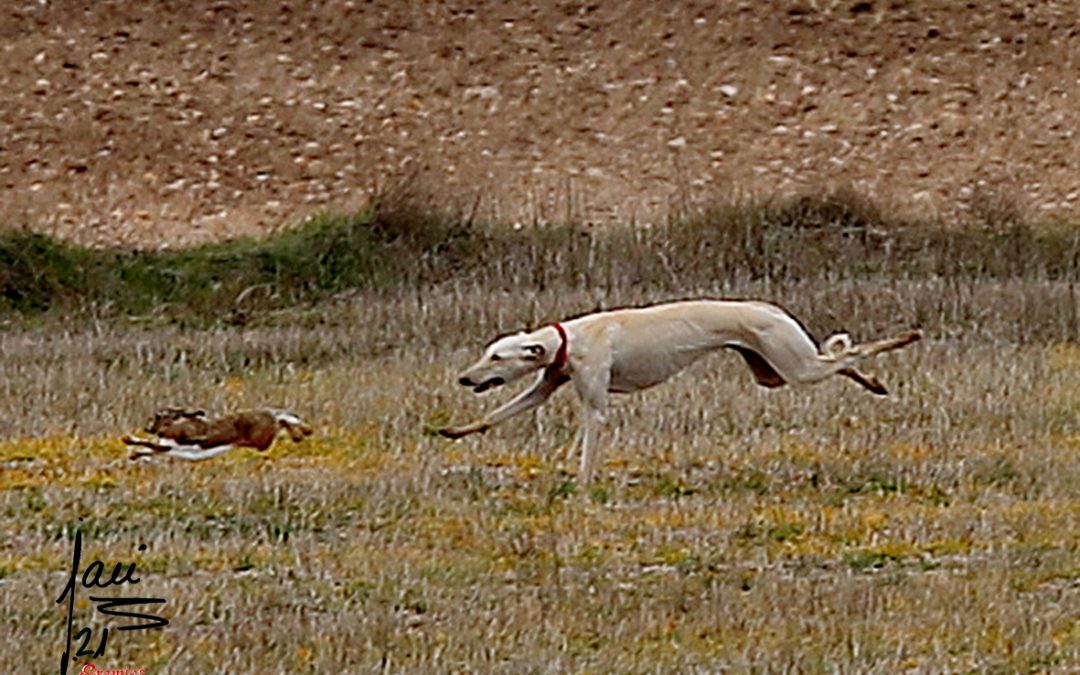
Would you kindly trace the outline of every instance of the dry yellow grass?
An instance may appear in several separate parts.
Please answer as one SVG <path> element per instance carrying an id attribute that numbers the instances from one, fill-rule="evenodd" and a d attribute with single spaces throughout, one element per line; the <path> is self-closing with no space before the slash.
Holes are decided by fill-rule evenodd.
<path id="1" fill-rule="evenodd" d="M 161 632 L 114 633 L 102 665 L 143 667 L 149 672 L 657 672 L 1069 672 L 1080 668 L 1080 466 L 1079 353 L 1074 345 L 1016 340 L 1016 319 L 989 309 L 974 331 L 946 311 L 921 313 L 928 341 L 871 365 L 894 390 L 891 399 L 873 398 L 840 379 L 807 389 L 758 390 L 736 356 L 712 357 L 670 383 L 636 396 L 619 398 L 603 438 L 610 448 L 598 485 L 583 494 L 570 489 L 574 461 L 564 457 L 576 416 L 572 395 L 560 395 L 534 417 L 516 420 L 474 440 L 450 444 L 426 432 L 433 425 L 492 404 L 453 386 L 453 373 L 495 332 L 592 308 L 598 296 L 575 293 L 490 293 L 450 288 L 365 296 L 342 306 L 277 317 L 260 327 L 195 331 L 164 327 L 93 326 L 74 332 L 27 328 L 0 334 L 0 418 L 6 426 L 0 448 L 0 605 L 6 608 L 8 632 L 0 657 L 40 673 L 53 669 L 61 649 L 64 614 L 53 602 L 63 586 L 73 524 L 82 516 L 87 557 L 139 562 L 142 594 L 163 596 L 170 625 Z M 208 463 L 130 462 L 117 436 L 139 425 L 156 406 L 176 403 L 220 409 L 261 405 L 289 407 L 318 425 L 317 435 L 301 444 L 280 443 L 266 455 L 241 450 Z M 820 286 L 792 289 L 784 299 L 826 328 L 845 326 L 858 335 L 906 324 L 922 307 L 867 311 L 867 297 L 911 297 L 898 281 L 883 290 Z M 767 295 L 767 289 L 746 286 L 738 295 Z M 646 291 L 602 302 L 640 301 Z"/>

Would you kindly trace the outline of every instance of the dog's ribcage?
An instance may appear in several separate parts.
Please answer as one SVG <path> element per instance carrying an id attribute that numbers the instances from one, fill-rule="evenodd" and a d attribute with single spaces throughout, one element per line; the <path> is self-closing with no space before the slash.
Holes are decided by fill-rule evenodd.
<path id="1" fill-rule="evenodd" d="M 770 306 L 752 305 L 746 310 L 736 304 L 717 301 L 716 306 L 727 305 L 727 313 L 687 313 L 684 305 L 674 304 L 657 312 L 654 308 L 648 321 L 639 321 L 634 309 L 623 313 L 624 329 L 608 331 L 607 336 L 612 352 L 609 391 L 616 393 L 628 393 L 651 387 L 668 379 L 707 354 L 725 347 L 736 347 L 756 353 L 766 362 L 774 366 L 816 354 L 816 347 L 800 325 L 780 310 Z M 739 314 L 739 321 L 732 321 L 733 314 Z M 783 332 L 783 338 L 768 333 Z"/>

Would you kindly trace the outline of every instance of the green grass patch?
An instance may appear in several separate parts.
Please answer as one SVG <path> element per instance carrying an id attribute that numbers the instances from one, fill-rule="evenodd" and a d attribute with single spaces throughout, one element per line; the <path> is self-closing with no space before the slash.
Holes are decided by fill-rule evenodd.
<path id="1" fill-rule="evenodd" d="M 0 234 L 0 313 L 32 314 L 50 310 L 83 309 L 100 314 L 141 315 L 158 313 L 173 317 L 216 317 L 241 322 L 248 312 L 320 300 L 340 291 L 372 284 L 385 266 L 386 246 L 378 246 L 370 213 L 357 216 L 315 216 L 298 227 L 261 239 L 242 239 L 190 249 L 153 251 L 98 250 L 71 245 L 41 234 L 20 231 Z"/>
<path id="2" fill-rule="evenodd" d="M 617 228 L 602 230 L 571 224 L 517 230 L 498 224 L 478 225 L 465 215 L 448 211 L 410 186 L 384 195 L 366 212 L 345 215 L 317 214 L 297 226 L 263 238 L 246 238 L 181 250 L 87 249 L 29 231 L 0 232 L 0 315 L 33 315 L 51 311 L 84 311 L 96 317 L 127 316 L 243 323 L 261 312 L 318 302 L 349 290 L 462 281 L 486 287 L 614 289 L 648 286 L 657 293 L 685 293 L 687 288 L 710 287 L 728 278 L 758 279 L 780 284 L 879 276 L 895 278 L 1029 278 L 1074 281 L 1080 279 L 1080 236 L 1067 226 L 1035 226 L 1014 219 L 986 216 L 984 225 L 959 229 L 901 219 L 850 192 L 720 206 L 649 229 Z"/>

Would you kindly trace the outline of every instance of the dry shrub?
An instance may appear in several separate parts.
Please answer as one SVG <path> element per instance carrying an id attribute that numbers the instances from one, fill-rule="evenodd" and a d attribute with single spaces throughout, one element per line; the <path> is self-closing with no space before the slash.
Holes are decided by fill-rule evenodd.
<path id="1" fill-rule="evenodd" d="M 819 229 L 826 228 L 846 230 L 855 230 L 899 225 L 895 217 L 887 217 L 877 205 L 849 186 L 817 195 L 805 194 L 765 205 L 764 219 L 771 224 L 783 228 L 806 229 Z"/>

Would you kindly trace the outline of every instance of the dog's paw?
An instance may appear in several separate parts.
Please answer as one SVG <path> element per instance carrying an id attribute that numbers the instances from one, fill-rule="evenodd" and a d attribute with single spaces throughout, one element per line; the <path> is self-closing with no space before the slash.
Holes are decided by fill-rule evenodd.
<path id="1" fill-rule="evenodd" d="M 889 393 L 887 388 L 877 377 L 871 377 L 868 381 L 868 387 L 871 392 L 876 395 L 885 396 Z"/>
<path id="2" fill-rule="evenodd" d="M 922 330 L 916 329 L 905 334 L 902 338 L 904 340 L 904 344 L 910 344 L 921 340 L 924 338 L 924 334 Z"/>
<path id="3" fill-rule="evenodd" d="M 485 426 L 481 427 L 448 427 L 440 428 L 437 433 L 445 438 L 454 439 L 458 439 L 474 433 L 486 431 L 488 427 Z"/>
<path id="4" fill-rule="evenodd" d="M 462 438 L 471 434 L 478 433 L 483 433 L 491 428 L 484 423 L 483 426 L 473 427 L 445 427 L 439 430 L 437 433 L 445 438 Z"/>
<path id="5" fill-rule="evenodd" d="M 467 433 L 463 433 L 460 429 L 449 427 L 445 427 L 437 430 L 438 435 L 450 439 L 457 439 L 463 437 Z"/>

